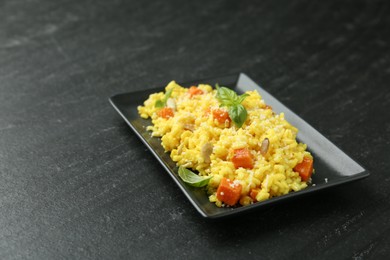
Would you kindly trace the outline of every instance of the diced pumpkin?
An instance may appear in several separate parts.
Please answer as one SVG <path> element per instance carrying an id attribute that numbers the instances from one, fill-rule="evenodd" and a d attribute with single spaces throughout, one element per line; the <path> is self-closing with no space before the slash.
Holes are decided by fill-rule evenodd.
<path id="1" fill-rule="evenodd" d="M 195 95 L 199 95 L 203 94 L 203 91 L 195 86 L 191 86 L 188 90 L 188 91 L 190 95 L 190 97 L 193 97 Z"/>
<path id="2" fill-rule="evenodd" d="M 233 156 L 231 160 L 236 168 L 243 167 L 243 168 L 252 169 L 253 167 L 253 161 L 252 156 L 250 152 L 247 148 L 242 148 L 238 149 L 235 149 L 233 152 Z"/>
<path id="3" fill-rule="evenodd" d="M 260 189 L 258 188 L 254 188 L 250 190 L 250 194 L 249 194 L 250 196 L 253 200 L 254 201 L 256 202 L 256 200 L 257 202 L 256 197 L 260 191 Z"/>
<path id="4" fill-rule="evenodd" d="M 211 111 L 214 118 L 215 119 L 220 123 L 222 124 L 228 121 L 230 124 L 231 120 L 227 111 L 223 109 L 215 109 Z"/>
<path id="5" fill-rule="evenodd" d="M 294 167 L 294 171 L 299 173 L 300 177 L 301 177 L 302 181 L 307 181 L 311 178 L 313 171 L 313 159 L 307 156 L 305 156 L 302 162 L 298 164 Z"/>
<path id="6" fill-rule="evenodd" d="M 217 194 L 216 195 L 219 200 L 228 205 L 232 206 L 236 205 L 239 200 L 241 195 L 242 185 L 239 183 L 233 181 L 224 177 L 225 178 L 222 178 L 219 186 L 217 190 Z"/>
<path id="7" fill-rule="evenodd" d="M 165 107 L 163 108 L 157 112 L 157 115 L 160 117 L 167 119 L 174 116 L 174 112 L 172 108 L 168 107 Z"/>

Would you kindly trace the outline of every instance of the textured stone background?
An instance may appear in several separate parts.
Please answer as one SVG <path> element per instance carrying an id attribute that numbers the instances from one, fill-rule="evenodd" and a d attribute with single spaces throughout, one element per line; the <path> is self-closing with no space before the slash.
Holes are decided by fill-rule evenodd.
<path id="1" fill-rule="evenodd" d="M 191 1 L 87 1 L 12 0 L 0 2 L 0 259 L 98 259 L 131 258 L 135 259 L 238 258 L 290 259 L 295 258 L 360 258 L 382 259 L 390 254 L 390 205 L 389 201 L 390 107 L 390 5 L 388 1 Z M 372 174 L 369 178 L 230 219 L 209 221 L 200 216 L 152 155 L 107 102 L 112 94 L 161 86 L 174 79 L 180 82 L 229 74 L 244 71 L 267 90 L 365 167 Z"/>

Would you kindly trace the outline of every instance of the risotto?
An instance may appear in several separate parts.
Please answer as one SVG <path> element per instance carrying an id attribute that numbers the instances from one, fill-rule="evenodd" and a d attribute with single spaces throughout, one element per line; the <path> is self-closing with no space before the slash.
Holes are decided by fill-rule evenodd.
<path id="1" fill-rule="evenodd" d="M 283 113 L 277 114 L 266 104 L 257 91 L 249 91 L 242 95 L 238 95 L 228 88 L 220 87 L 215 88 L 206 84 L 185 88 L 172 81 L 166 87 L 164 92 L 155 93 L 150 95 L 143 105 L 138 107 L 138 112 L 142 118 L 151 118 L 152 124 L 147 128 L 153 136 L 161 138 L 161 144 L 165 150 L 183 173 L 195 173 L 205 186 L 210 201 L 220 207 L 244 205 L 262 201 L 306 188 L 313 172 L 313 157 L 306 149 L 306 144 L 297 142 L 296 137 L 298 130 L 286 121 Z"/>

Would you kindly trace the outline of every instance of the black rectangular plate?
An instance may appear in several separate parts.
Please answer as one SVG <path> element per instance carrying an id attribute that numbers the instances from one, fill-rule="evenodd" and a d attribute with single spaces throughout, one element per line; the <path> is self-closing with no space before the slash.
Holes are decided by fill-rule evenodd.
<path id="1" fill-rule="evenodd" d="M 310 186 L 303 190 L 249 205 L 240 207 L 230 208 L 218 208 L 214 204 L 209 202 L 206 192 L 202 189 L 194 188 L 184 183 L 177 174 L 178 169 L 176 165 L 162 147 L 160 138 L 152 137 L 150 131 L 146 131 L 146 127 L 152 124 L 150 119 L 143 119 L 138 115 L 137 106 L 142 105 L 144 101 L 148 98 L 150 94 L 163 91 L 165 86 L 157 88 L 114 95 L 109 99 L 111 103 L 116 110 L 150 150 L 173 179 L 190 201 L 203 217 L 213 218 L 217 218 L 241 213 L 298 196 L 314 192 L 367 177 L 370 174 L 362 167 L 307 123 L 249 78 L 246 74 L 240 73 L 240 74 L 190 82 L 182 85 L 188 87 L 195 84 L 204 83 L 212 85 L 218 84 L 230 87 L 238 93 L 242 93 L 249 90 L 257 90 L 268 105 L 272 106 L 273 110 L 277 113 L 284 112 L 286 120 L 299 129 L 298 136 L 299 141 L 307 144 L 308 149 L 312 154 L 315 159 L 314 167 L 316 171 L 312 178 L 312 182 L 316 186 Z"/>

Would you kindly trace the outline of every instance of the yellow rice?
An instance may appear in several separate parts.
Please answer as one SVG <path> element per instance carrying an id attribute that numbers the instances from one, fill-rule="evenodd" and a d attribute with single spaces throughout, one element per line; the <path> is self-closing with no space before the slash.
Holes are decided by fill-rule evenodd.
<path id="1" fill-rule="evenodd" d="M 292 191 L 298 191 L 307 187 L 307 183 L 302 181 L 298 173 L 292 169 L 302 161 L 304 156 L 312 157 L 306 150 L 306 145 L 297 142 L 296 137 L 298 130 L 286 121 L 283 113 L 275 114 L 271 109 L 267 109 L 265 102 L 257 91 L 248 91 L 249 96 L 242 102 L 248 113 L 248 117 L 242 127 L 238 128 L 233 124 L 221 124 L 211 115 L 204 112 L 210 109 L 219 108 L 220 104 L 216 98 L 216 90 L 209 85 L 199 83 L 198 88 L 202 90 L 204 94 L 191 96 L 187 89 L 172 81 L 166 86 L 165 91 L 173 89 L 171 96 L 176 105 L 174 116 L 167 119 L 158 116 L 157 112 L 162 108 L 155 107 L 155 102 L 164 98 L 164 91 L 150 95 L 143 105 L 138 107 L 139 114 L 143 118 L 151 118 L 153 124 L 147 128 L 156 137 L 161 137 L 161 143 L 166 152 L 170 152 L 170 156 L 178 165 L 198 172 L 202 176 L 213 176 L 208 184 L 207 189 L 210 201 L 220 207 L 225 205 L 216 197 L 216 191 L 223 177 L 238 181 L 242 186 L 241 196 L 239 202 L 242 206 L 255 202 L 249 195 L 252 188 L 257 188 L 261 190 L 256 197 L 256 201 L 263 201 L 273 197 L 284 195 Z M 253 169 L 240 168 L 236 169 L 231 161 L 233 149 L 248 148 L 252 153 L 254 160 L 254 165 Z M 209 163 L 202 155 L 202 147 L 207 143 L 211 143 L 213 148 Z M 263 156 L 260 152 L 260 146 L 265 138 L 269 139 L 269 147 L 267 153 Z"/>

